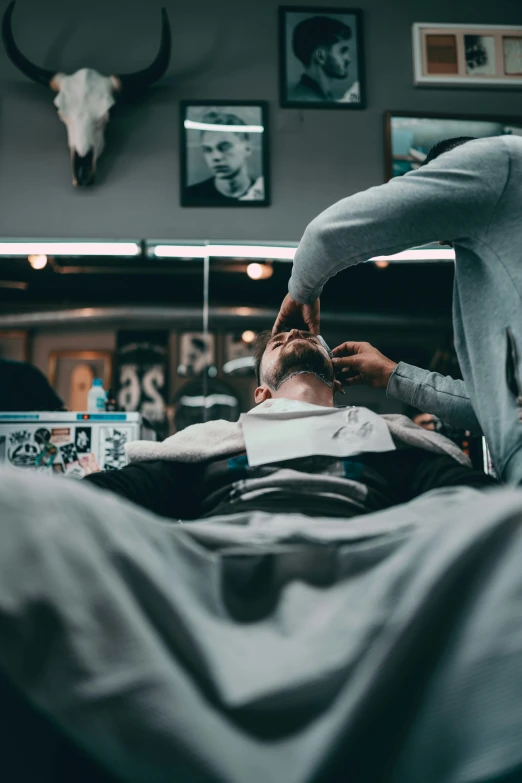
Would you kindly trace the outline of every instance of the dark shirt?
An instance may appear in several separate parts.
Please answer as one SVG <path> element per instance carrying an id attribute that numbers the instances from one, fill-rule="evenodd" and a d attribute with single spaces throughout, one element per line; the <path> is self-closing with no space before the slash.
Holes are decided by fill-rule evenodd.
<path id="1" fill-rule="evenodd" d="M 292 101 L 309 101 L 313 102 L 328 101 L 334 101 L 333 96 L 325 93 L 318 82 L 307 74 L 303 74 L 297 84 L 289 90 L 288 98 Z"/>
<path id="2" fill-rule="evenodd" d="M 62 409 L 64 404 L 42 373 L 33 365 L 23 362 L 0 359 L 0 411 L 4 412 L 15 411 L 53 411 Z"/>
<path id="3" fill-rule="evenodd" d="M 222 194 L 215 186 L 214 178 L 212 177 L 194 185 L 187 187 L 185 191 L 186 202 L 203 203 L 209 203 L 228 204 L 239 201 L 237 197 L 232 197 Z"/>
<path id="4" fill-rule="evenodd" d="M 276 465 L 250 467 L 245 453 L 201 464 L 164 461 L 133 463 L 119 470 L 91 474 L 84 479 L 101 488 L 112 491 L 141 506 L 162 516 L 187 520 L 205 516 L 255 510 L 275 512 L 299 512 L 312 516 L 318 515 L 348 517 L 379 510 L 410 500 L 425 492 L 436 488 L 463 485 L 478 488 L 494 486 L 496 482 L 484 473 L 461 465 L 449 456 L 411 448 L 384 453 L 368 453 L 344 459 L 317 457 L 286 461 Z M 286 483 L 281 472 L 284 468 L 294 472 Z"/>

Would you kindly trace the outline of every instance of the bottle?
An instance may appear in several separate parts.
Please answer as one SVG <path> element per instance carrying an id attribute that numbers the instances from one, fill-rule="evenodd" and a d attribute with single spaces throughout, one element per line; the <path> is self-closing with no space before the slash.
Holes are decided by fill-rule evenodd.
<path id="1" fill-rule="evenodd" d="M 117 410 L 117 404 L 111 388 L 107 393 L 105 405 L 105 410 L 108 412 L 112 412 Z"/>
<path id="2" fill-rule="evenodd" d="M 105 412 L 105 407 L 106 394 L 102 384 L 102 379 L 98 378 L 93 378 L 92 386 L 88 394 L 88 411 Z"/>

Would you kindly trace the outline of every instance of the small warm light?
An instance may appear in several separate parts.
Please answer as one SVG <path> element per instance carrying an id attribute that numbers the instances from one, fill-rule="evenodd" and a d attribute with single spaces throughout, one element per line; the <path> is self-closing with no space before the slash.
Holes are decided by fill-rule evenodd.
<path id="1" fill-rule="evenodd" d="M 389 266 L 389 261 L 385 260 L 378 260 L 374 262 L 376 267 L 383 269 Z"/>
<path id="2" fill-rule="evenodd" d="M 249 330 L 245 330 L 242 334 L 242 341 L 248 344 L 249 344 L 253 342 L 255 338 L 255 334 L 253 331 Z"/>
<path id="3" fill-rule="evenodd" d="M 252 263 L 247 266 L 247 274 L 251 279 L 256 280 L 261 279 L 263 272 L 262 266 L 257 263 Z"/>
<path id="4" fill-rule="evenodd" d="M 36 270 L 43 269 L 47 265 L 48 259 L 46 255 L 42 254 L 34 254 L 28 256 L 28 260 L 32 268 Z"/>
<path id="5" fill-rule="evenodd" d="M 247 274 L 251 279 L 255 280 L 266 279 L 271 277 L 273 273 L 273 269 L 271 265 L 267 264 L 251 263 L 247 265 Z"/>

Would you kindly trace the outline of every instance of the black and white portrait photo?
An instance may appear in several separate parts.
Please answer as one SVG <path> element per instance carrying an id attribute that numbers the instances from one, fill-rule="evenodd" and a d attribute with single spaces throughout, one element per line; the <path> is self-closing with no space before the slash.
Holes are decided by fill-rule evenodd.
<path id="1" fill-rule="evenodd" d="M 246 103 L 238 102 L 184 102 L 181 106 L 181 200 L 182 206 L 267 206 L 269 201 L 267 134 L 267 116 L 266 105 L 262 102 Z"/>
<path id="2" fill-rule="evenodd" d="M 279 9 L 280 83 L 280 99 L 282 107 L 323 108 L 364 108 L 364 81 L 362 50 L 362 15 L 360 9 L 323 8 L 284 6 Z"/>

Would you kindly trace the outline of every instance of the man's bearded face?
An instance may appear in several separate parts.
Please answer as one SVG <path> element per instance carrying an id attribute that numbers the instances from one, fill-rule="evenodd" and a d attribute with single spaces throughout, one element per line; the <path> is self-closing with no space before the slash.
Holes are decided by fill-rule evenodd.
<path id="1" fill-rule="evenodd" d="M 326 351 L 320 343 L 317 337 L 306 331 L 292 329 L 291 331 L 278 334 L 271 338 L 266 347 L 261 366 L 261 380 L 269 386 L 273 391 L 277 391 L 284 382 L 294 375 L 311 373 L 317 377 L 329 386 L 332 386 L 334 379 L 334 372 L 331 360 Z"/>

